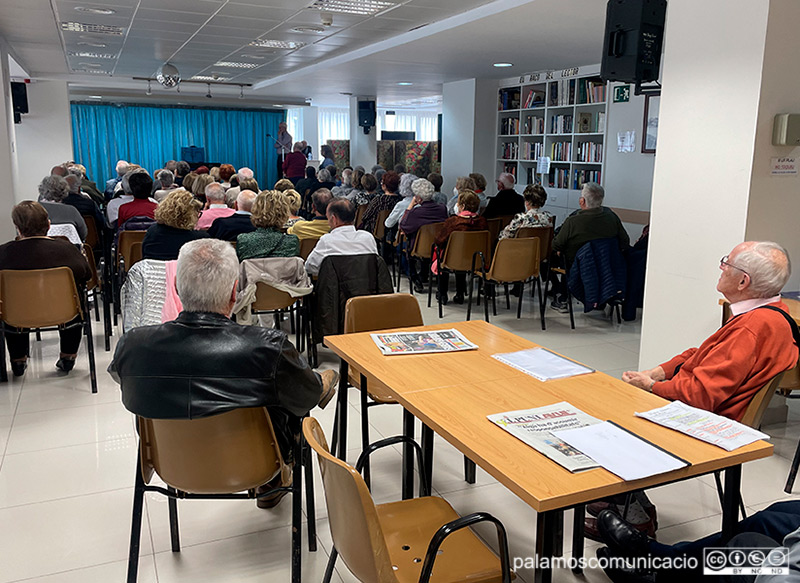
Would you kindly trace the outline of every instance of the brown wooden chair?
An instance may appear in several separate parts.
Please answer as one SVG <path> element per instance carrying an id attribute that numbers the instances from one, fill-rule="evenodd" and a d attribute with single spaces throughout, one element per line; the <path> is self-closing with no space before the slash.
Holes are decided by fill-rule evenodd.
<path id="1" fill-rule="evenodd" d="M 490 234 L 490 246 L 493 250 L 498 241 L 499 235 L 503 228 L 503 220 L 502 216 L 497 218 L 487 219 L 487 227 Z M 488 256 L 486 260 L 489 260 Z"/>
<path id="2" fill-rule="evenodd" d="M 125 264 L 127 270 L 128 270 L 139 261 L 141 261 L 143 257 L 143 242 L 133 242 L 130 246 L 127 258 Z"/>
<path id="3" fill-rule="evenodd" d="M 300 239 L 300 251 L 299 256 L 305 261 L 316 246 L 319 240 L 316 236 L 312 238 L 306 238 Z"/>
<path id="4" fill-rule="evenodd" d="M 137 576 L 143 505 L 145 492 L 157 492 L 168 497 L 172 552 L 180 552 L 177 499 L 252 499 L 269 496 L 281 491 L 292 492 L 292 583 L 300 583 L 302 508 L 301 492 L 303 475 L 299 461 L 305 458 L 307 507 L 309 514 L 309 550 L 316 550 L 316 534 L 313 530 L 313 481 L 310 474 L 310 456 L 304 453 L 300 441 L 295 442 L 293 455 L 294 459 L 291 487 L 283 486 L 258 494 L 255 489 L 281 474 L 285 476 L 289 469 L 283 458 L 266 407 L 236 409 L 213 416 L 193 419 L 153 419 L 137 417 L 140 444 L 136 470 L 127 582 L 135 583 Z M 167 486 L 149 485 L 154 475 L 158 476 Z"/>
<path id="5" fill-rule="evenodd" d="M 5 334 L 31 330 L 52 331 L 60 329 L 77 318 L 79 322 L 70 325 L 83 326 L 85 335 L 90 368 L 90 380 L 92 392 L 97 393 L 97 382 L 91 321 L 85 289 L 78 290 L 71 270 L 67 266 L 47 269 L 29 270 L 0 270 L 0 354 L 2 358 L 2 365 L 0 369 L 0 381 L 4 382 L 8 380 L 5 358 Z"/>
<path id="6" fill-rule="evenodd" d="M 472 273 L 486 263 L 490 255 L 490 232 L 486 231 L 454 231 L 449 237 L 439 265 L 439 277 L 448 277 L 447 271 Z M 441 298 L 439 300 L 439 318 L 443 317 Z"/>
<path id="7" fill-rule="evenodd" d="M 339 554 L 353 575 L 360 581 L 372 583 L 429 583 L 433 569 L 437 569 L 437 580 L 489 583 L 510 583 L 513 575 L 510 569 L 507 536 L 502 523 L 488 513 L 475 513 L 461 518 L 444 499 L 429 496 L 376 505 L 359 470 L 369 455 L 381 448 L 403 442 L 411 442 L 421 459 L 420 447 L 412 440 L 401 436 L 385 439 L 370 446 L 361 456 L 355 468 L 330 454 L 323 431 L 316 419 L 308 418 L 303 421 L 303 433 L 308 444 L 317 454 L 324 487 L 333 547 L 323 583 L 329 583 Z M 500 558 L 467 527 L 482 522 L 494 523 L 498 538 Z M 425 482 L 424 472 L 420 466 L 420 481 Z"/>
<path id="8" fill-rule="evenodd" d="M 101 241 L 98 226 L 95 220 L 95 217 L 91 215 L 82 215 L 87 228 L 87 235 L 83 243 L 93 249 L 100 249 Z"/>
<path id="9" fill-rule="evenodd" d="M 368 204 L 362 204 L 357 207 L 354 221 L 354 225 L 356 225 L 356 226 L 360 224 L 367 207 L 368 207 Z"/>
<path id="10" fill-rule="evenodd" d="M 521 318 L 521 310 L 525 283 L 532 280 L 534 287 L 540 273 L 540 240 L 536 238 L 524 239 L 504 239 L 499 241 L 488 272 L 482 264 L 478 276 L 481 280 L 479 284 L 479 293 L 483 292 L 485 299 L 484 305 L 485 319 L 489 323 L 489 313 L 488 304 L 490 299 L 486 289 L 495 284 L 506 284 L 506 290 L 509 283 L 519 283 L 521 287 L 519 295 L 517 311 L 517 318 Z M 470 320 L 473 288 L 473 283 L 476 273 L 472 272 L 468 287 L 469 295 L 467 313 L 467 320 Z M 496 292 L 491 298 L 494 315 L 496 315 Z M 541 286 L 539 292 L 539 303 L 543 305 Z M 507 309 L 511 308 L 509 297 L 506 293 Z M 541 319 L 543 324 L 544 320 L 543 313 Z"/>
<path id="11" fill-rule="evenodd" d="M 135 258 L 132 254 L 133 245 L 137 243 L 142 244 L 147 231 L 120 231 L 117 249 L 117 264 L 123 272 L 128 270 L 134 264 L 130 261 Z"/>
<path id="12" fill-rule="evenodd" d="M 535 283 L 538 285 L 540 296 L 540 304 L 541 320 L 542 330 L 546 329 L 544 314 L 546 307 L 546 296 L 544 304 L 541 300 L 542 289 L 542 281 L 547 281 L 550 276 L 550 258 L 552 250 L 552 244 L 554 236 L 554 229 L 551 225 L 550 227 L 524 227 L 519 229 L 516 233 L 515 237 L 519 239 L 524 238 L 535 238 L 539 239 L 540 273 Z M 531 287 L 531 297 L 534 297 L 535 289 L 536 285 Z"/>
<path id="13" fill-rule="evenodd" d="M 422 226 L 417 232 L 414 242 L 414 246 L 409 253 L 409 264 L 414 258 L 421 260 L 424 268 L 426 263 L 429 265 L 432 259 L 436 233 L 443 223 L 443 221 Z M 427 306 L 431 307 L 433 277 L 429 272 L 428 277 L 428 299 Z M 409 267 L 409 283 L 410 293 L 413 293 L 413 281 L 412 283 Z"/>
<path id="14" fill-rule="evenodd" d="M 251 307 L 252 315 L 274 314 L 275 328 L 280 330 L 282 314 L 289 309 L 292 332 L 296 333 L 295 344 L 298 351 L 302 353 L 304 349 L 304 336 L 303 332 L 306 328 L 303 323 L 304 310 L 301 306 L 295 309 L 295 305 L 303 298 L 297 298 L 264 282 L 257 282 L 255 300 Z"/>
<path id="15" fill-rule="evenodd" d="M 91 291 L 95 312 L 95 317 L 98 322 L 99 320 L 98 291 L 102 299 L 103 307 L 104 339 L 104 348 L 106 352 L 110 351 L 110 338 L 111 332 L 109 298 L 107 294 L 107 290 L 103 283 L 103 279 L 100 277 L 92 248 L 85 244 L 83 250 L 92 273 L 92 278 L 86 283 L 87 294 Z"/>

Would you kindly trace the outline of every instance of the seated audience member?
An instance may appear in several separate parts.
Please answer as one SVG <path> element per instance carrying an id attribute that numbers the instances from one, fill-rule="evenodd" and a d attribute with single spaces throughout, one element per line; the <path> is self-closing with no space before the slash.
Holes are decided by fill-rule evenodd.
<path id="1" fill-rule="evenodd" d="M 487 182 L 486 178 L 480 173 L 470 173 L 468 177 L 472 178 L 475 185 L 475 194 L 477 194 L 481 200 L 481 210 L 483 211 L 487 205 L 489 200 L 487 197 L 485 190 L 486 190 Z"/>
<path id="2" fill-rule="evenodd" d="M 353 188 L 352 179 L 353 174 L 353 170 L 347 168 L 342 171 L 341 185 L 337 186 L 332 189 L 332 193 L 334 197 L 346 197 L 350 192 Z"/>
<path id="3" fill-rule="evenodd" d="M 226 194 L 224 189 L 219 183 L 213 182 L 206 186 L 204 194 L 206 200 L 205 209 L 201 214 L 195 228 L 198 230 L 208 230 L 217 218 L 229 217 L 235 213 L 234 209 L 228 207 L 225 202 Z"/>
<path id="4" fill-rule="evenodd" d="M 237 239 L 236 252 L 240 261 L 247 259 L 274 257 L 293 257 L 299 255 L 300 246 L 298 237 L 292 234 L 283 233 L 281 230 L 289 216 L 289 203 L 283 193 L 273 190 L 260 192 L 253 203 L 251 220 L 256 229 L 252 232 L 240 234 Z"/>
<path id="5" fill-rule="evenodd" d="M 525 212 L 525 206 L 523 197 L 514 190 L 515 179 L 512 174 L 504 172 L 500 174 L 497 180 L 498 193 L 488 201 L 483 216 L 488 219 L 504 216 L 514 215 Z"/>
<path id="6" fill-rule="evenodd" d="M 332 165 L 335 166 L 333 149 L 329 144 L 325 144 L 320 147 L 320 152 L 323 158 L 320 164 L 319 168 L 325 168 Z"/>
<path id="7" fill-rule="evenodd" d="M 305 175 L 307 160 L 306 156 L 302 153 L 303 147 L 302 142 L 294 142 L 292 152 L 286 155 L 282 167 L 284 176 L 291 181 L 293 186 L 297 184 Z"/>
<path id="8" fill-rule="evenodd" d="M 402 176 L 402 175 L 406 173 L 406 167 L 402 164 L 399 164 L 399 163 L 394 166 L 393 171 L 397 174 Z"/>
<path id="9" fill-rule="evenodd" d="M 208 237 L 206 231 L 194 231 L 201 205 L 190 192 L 181 188 L 171 191 L 155 211 L 156 224 L 149 227 L 144 237 L 142 249 L 144 259 L 153 259 L 165 261 L 177 259 L 180 248 L 187 242 Z"/>
<path id="10" fill-rule="evenodd" d="M 139 167 L 134 167 L 125 174 L 119 184 L 119 189 L 112 200 L 109 201 L 106 206 L 106 215 L 109 225 L 113 228 L 117 227 L 119 208 L 124 204 L 133 201 L 133 196 L 130 188 L 129 181 L 130 177 L 138 173 L 146 173 L 146 170 Z M 129 165 L 131 168 L 133 165 Z"/>
<path id="11" fill-rule="evenodd" d="M 201 175 L 209 174 L 210 172 L 208 166 L 204 165 L 200 165 L 202 166 L 198 166 L 195 170 L 196 174 Z"/>
<path id="12" fill-rule="evenodd" d="M 446 207 L 447 203 L 447 197 L 441 190 L 443 183 L 443 177 L 438 173 L 431 173 L 427 176 L 427 180 L 434 186 L 434 191 L 432 199 L 433 201 Z"/>
<path id="13" fill-rule="evenodd" d="M 50 224 L 48 213 L 40 203 L 32 201 L 23 201 L 12 208 L 12 219 L 17 231 L 18 239 L 0 246 L 0 270 L 24 270 L 69 267 L 78 286 L 85 284 L 91 276 L 90 268 L 85 258 L 75 246 L 65 241 L 46 237 Z M 60 352 L 56 367 L 63 372 L 70 372 L 74 366 L 84 327 L 77 325 L 72 327 L 59 330 L 60 342 Z M 29 350 L 29 333 L 11 333 L 12 328 L 8 326 L 5 335 L 13 374 L 20 377 L 26 369 Z M 63 179 L 56 176 L 50 176 L 54 178 Z"/>
<path id="14" fill-rule="evenodd" d="M 419 178 L 411 173 L 405 173 L 400 178 L 400 184 L 398 189 L 398 193 L 401 198 L 396 204 L 385 221 L 385 225 L 387 229 L 395 227 L 399 222 L 405 212 L 409 207 L 409 202 L 414 199 L 414 193 L 411 187 L 412 183 Z"/>
<path id="15" fill-rule="evenodd" d="M 345 198 L 336 198 L 327 206 L 327 218 L 331 229 L 330 233 L 323 235 L 308 257 L 305 264 L 306 271 L 311 275 L 317 275 L 321 264 L 325 257 L 335 255 L 358 255 L 378 252 L 374 237 L 369 232 L 356 230 L 353 224 L 355 217 L 355 206 Z"/>
<path id="16" fill-rule="evenodd" d="M 312 150 L 311 146 L 308 145 L 307 141 L 303 140 L 304 141 L 301 141 L 302 150 L 301 150 L 304 155 L 305 155 L 307 159 L 311 159 L 312 155 Z"/>
<path id="17" fill-rule="evenodd" d="M 301 418 L 316 406 L 324 407 L 334 395 L 337 375 L 333 370 L 316 374 L 297 352 L 283 331 L 238 324 L 229 319 L 235 300 L 239 266 L 233 248 L 226 242 L 209 239 L 190 243 L 181 250 L 177 264 L 176 287 L 183 309 L 176 320 L 159 325 L 134 328 L 120 338 L 108 371 L 120 385 L 123 404 L 132 413 L 149 418 L 176 419 L 194 419 L 211 416 L 240 408 L 267 407 L 283 457 L 289 461 Z M 273 507 L 283 495 L 276 495 L 275 499 L 259 499 L 258 507 Z M 288 483 L 279 473 L 264 489 Z"/>
<path id="18" fill-rule="evenodd" d="M 371 174 L 364 174 L 360 180 L 360 188 L 354 188 L 347 197 L 357 207 L 369 204 L 377 195 L 376 191 L 378 187 L 377 179 Z"/>
<path id="19" fill-rule="evenodd" d="M 295 235 L 300 239 L 309 238 L 317 238 L 329 232 L 330 228 L 327 220 L 326 211 L 328 205 L 333 198 L 329 189 L 325 188 L 316 191 L 312 196 L 312 208 L 314 215 L 311 220 L 303 220 L 297 221 L 288 229 L 288 233 Z"/>
<path id="20" fill-rule="evenodd" d="M 298 214 L 302 201 L 300 194 L 295 189 L 289 189 L 282 192 L 289 202 L 290 215 L 286 222 L 285 227 L 287 230 L 299 221 L 304 220 Z"/>
<path id="21" fill-rule="evenodd" d="M 447 204 L 448 213 L 451 215 L 456 214 L 455 207 L 461 192 L 469 190 L 474 193 L 475 184 L 473 179 L 467 176 L 468 177 L 458 177 L 452 195 Z"/>
<path id="22" fill-rule="evenodd" d="M 721 582 L 762 583 L 784 583 L 797 580 L 800 560 L 800 502 L 787 500 L 776 503 L 741 520 L 734 528 L 734 537 L 726 543 L 720 532 L 694 541 L 685 541 L 670 545 L 661 543 L 647 537 L 610 510 L 603 510 L 598 517 L 598 525 L 602 539 L 608 546 L 597 549 L 597 556 L 607 565 L 602 568 L 614 583 L 693 583 L 712 579 L 703 573 L 705 549 L 725 547 L 732 549 L 762 549 L 766 560 L 762 565 L 762 573 L 757 576 L 743 573 L 717 577 Z M 771 562 L 769 550 L 781 546 L 788 547 L 789 574 L 781 575 L 770 573 L 769 566 L 776 567 L 780 565 Z M 668 560 L 650 563 L 664 565 L 669 563 L 671 568 L 661 568 L 654 570 L 638 568 L 632 563 L 628 568 L 621 565 L 623 559 L 636 561 L 648 557 Z M 688 564 L 692 558 L 697 568 L 692 569 Z"/>
<path id="23" fill-rule="evenodd" d="M 226 193 L 226 198 L 230 207 L 233 203 L 241 190 L 251 190 L 255 192 L 259 191 L 258 185 L 255 188 L 243 187 L 240 182 L 247 179 L 254 179 L 254 173 L 250 168 L 242 167 L 231 178 L 231 188 Z"/>
<path id="24" fill-rule="evenodd" d="M 187 174 L 183 179 L 181 186 L 187 191 L 192 192 L 192 187 L 194 182 L 198 176 L 197 172 L 192 171 Z"/>
<path id="25" fill-rule="evenodd" d="M 305 201 L 305 197 L 309 195 L 310 189 L 316 182 L 316 170 L 311 166 L 307 166 L 305 172 L 305 177 L 299 180 L 295 185 L 295 189 Z"/>
<path id="26" fill-rule="evenodd" d="M 423 225 L 446 221 L 448 217 L 446 207 L 442 204 L 437 203 L 433 200 L 434 186 L 427 179 L 418 179 L 413 182 L 411 187 L 414 194 L 399 224 L 400 228 L 408 237 L 407 249 L 409 253 L 413 249 L 417 233 Z M 410 258 L 409 265 L 411 278 L 415 291 L 421 294 L 424 290 L 416 258 Z M 422 261 L 422 270 L 430 269 L 430 260 Z"/>
<path id="27" fill-rule="evenodd" d="M 478 215 L 480 204 L 480 199 L 473 191 L 465 190 L 459 196 L 455 208 L 456 214 L 446 219 L 444 223 L 439 229 L 435 238 L 435 244 L 440 248 L 444 249 L 451 233 L 455 231 L 479 231 L 488 229 L 487 220 L 483 217 Z M 463 304 L 466 291 L 466 273 L 457 271 L 455 275 L 456 285 L 456 294 L 452 301 L 457 304 Z M 447 294 L 450 280 L 447 276 L 441 276 L 439 282 L 437 296 L 443 304 L 447 304 L 448 300 Z"/>
<path id="28" fill-rule="evenodd" d="M 173 177 L 176 174 L 178 163 L 176 160 L 169 160 L 164 163 L 164 169 L 166 169 L 173 173 Z"/>
<path id="29" fill-rule="evenodd" d="M 69 186 L 65 178 L 55 175 L 49 175 L 44 178 L 38 187 L 40 204 L 46 210 L 51 224 L 73 224 L 81 240 L 85 240 L 87 233 L 87 227 L 79 211 L 73 206 L 63 203 L 69 193 Z"/>
<path id="30" fill-rule="evenodd" d="M 81 193 L 81 180 L 79 176 L 71 173 L 64 178 L 68 184 L 69 194 L 64 198 L 62 202 L 67 205 L 75 207 L 81 215 L 85 215 L 93 217 L 98 230 L 102 228 L 104 224 L 104 217 L 94 200 L 87 195 Z"/>
<path id="31" fill-rule="evenodd" d="M 546 227 L 553 226 L 554 217 L 551 213 L 541 210 L 547 199 L 547 194 L 544 188 L 539 184 L 527 185 L 523 194 L 526 211 L 515 216 L 509 224 L 500 232 L 499 239 L 511 238 L 515 237 L 520 228 L 537 227 Z"/>
<path id="32" fill-rule="evenodd" d="M 400 176 L 394 172 L 386 172 L 383 176 L 381 185 L 384 193 L 375 197 L 371 200 L 364 212 L 359 229 L 373 232 L 380 211 L 391 211 L 402 198 L 397 194 L 400 184 Z"/>
<path id="33" fill-rule="evenodd" d="M 273 190 L 280 192 L 284 192 L 291 189 L 295 189 L 292 181 L 286 178 L 282 178 L 275 183 Z"/>
<path id="34" fill-rule="evenodd" d="M 317 171 L 317 182 L 310 187 L 310 192 L 313 196 L 314 191 L 324 188 L 330 190 L 332 190 L 337 184 L 333 181 L 333 177 L 330 170 L 325 168 Z"/>
<path id="35" fill-rule="evenodd" d="M 230 180 L 232 176 L 236 173 L 235 168 L 230 164 L 222 164 L 219 168 L 219 179 L 223 188 L 227 190 L 231 187 Z"/>
<path id="36" fill-rule="evenodd" d="M 80 180 L 79 190 L 86 194 L 98 206 L 105 203 L 105 198 L 103 192 L 99 191 L 95 182 L 89 180 L 86 174 L 86 168 L 82 164 L 72 163 L 67 166 L 68 174 L 78 176 Z"/>
<path id="37" fill-rule="evenodd" d="M 202 174 L 198 174 L 192 182 L 191 185 L 191 191 L 194 196 L 205 205 L 206 201 L 205 192 L 206 187 L 215 182 L 212 176 L 207 173 Z"/>
<path id="38" fill-rule="evenodd" d="M 187 175 L 191 173 L 191 169 L 189 164 L 185 161 L 181 160 L 176 163 L 176 169 L 174 173 L 175 179 L 174 177 L 175 184 L 179 187 L 183 186 L 186 188 L 183 184 L 184 179 Z"/>
<path id="39" fill-rule="evenodd" d="M 251 220 L 251 210 L 256 197 L 256 193 L 250 190 L 246 190 L 239 193 L 235 203 L 235 211 L 229 216 L 215 219 L 208 231 L 208 236 L 227 241 L 236 241 L 239 234 L 252 232 L 256 229 Z"/>
<path id="40" fill-rule="evenodd" d="M 124 160 L 119 160 L 116 165 L 115 168 L 117 175 L 115 178 L 109 179 L 106 183 L 104 194 L 106 200 L 110 200 L 114 195 L 117 185 L 121 182 L 122 178 L 129 170 L 129 163 Z"/>
<path id="41" fill-rule="evenodd" d="M 343 196 L 347 199 L 352 201 L 352 195 L 362 189 L 361 181 L 365 173 L 363 166 L 357 165 L 352 171 L 350 178 L 350 186 L 346 194 L 342 195 L 341 194 L 338 196 Z"/>
<path id="42" fill-rule="evenodd" d="M 216 183 L 220 182 L 219 166 L 211 166 L 213 167 L 209 168 L 208 172 L 212 177 Z"/>
<path id="43" fill-rule="evenodd" d="M 148 174 L 146 172 L 133 174 L 128 180 L 131 192 L 133 196 L 133 200 L 120 206 L 119 208 L 117 226 L 121 229 L 128 220 L 134 217 L 146 217 L 154 219 L 154 213 L 159 204 L 150 198 L 153 182 Z"/>
<path id="44" fill-rule="evenodd" d="M 641 372 L 626 371 L 621 378 L 628 383 L 668 399 L 675 400 L 739 421 L 753 397 L 774 376 L 795 366 L 798 360 L 798 347 L 794 342 L 792 326 L 787 321 L 788 308 L 781 300 L 779 293 L 791 274 L 788 252 L 776 243 L 748 241 L 738 245 L 720 261 L 721 272 L 716 288 L 731 304 L 732 318 L 701 344 L 699 348 L 691 348 L 655 368 Z"/>
<path id="45" fill-rule="evenodd" d="M 174 175 L 169 169 L 164 169 L 157 173 L 156 178 L 159 187 L 154 192 L 153 197 L 157 202 L 161 202 L 171 191 L 179 187 L 174 180 Z"/>

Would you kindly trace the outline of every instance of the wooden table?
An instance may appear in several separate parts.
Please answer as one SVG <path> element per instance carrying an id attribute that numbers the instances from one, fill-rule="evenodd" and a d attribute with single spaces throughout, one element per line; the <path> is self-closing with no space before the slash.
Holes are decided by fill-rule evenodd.
<path id="1" fill-rule="evenodd" d="M 530 348 L 535 344 L 482 321 L 474 321 L 421 327 L 415 329 L 455 328 L 480 347 L 477 351 L 441 354 L 383 357 L 367 333 L 327 337 L 324 342 L 341 357 L 345 374 L 349 363 L 355 365 L 369 382 L 379 382 L 391 389 L 395 398 L 431 432 L 435 431 L 537 511 L 537 556 L 550 557 L 559 550 L 558 523 L 565 509 L 575 508 L 575 531 L 582 533 L 583 504 L 604 497 L 677 481 L 725 469 L 722 531 L 729 537 L 737 520 L 742 463 L 772 455 L 772 445 L 761 441 L 730 452 L 634 416 L 635 411 L 645 411 L 666 404 L 666 400 L 599 372 L 586 375 L 543 383 L 492 358 L 492 354 Z M 487 420 L 489 414 L 547 405 L 564 400 L 594 417 L 612 420 L 691 463 L 687 468 L 628 483 L 602 468 L 573 474 Z M 424 446 L 426 469 L 432 469 L 432 442 Z M 582 557 L 583 537 L 573 539 L 573 554 Z M 536 581 L 550 581 L 551 573 L 545 569 L 536 572 Z M 343 411 L 347 409 L 346 391 L 339 391 L 339 402 Z"/>

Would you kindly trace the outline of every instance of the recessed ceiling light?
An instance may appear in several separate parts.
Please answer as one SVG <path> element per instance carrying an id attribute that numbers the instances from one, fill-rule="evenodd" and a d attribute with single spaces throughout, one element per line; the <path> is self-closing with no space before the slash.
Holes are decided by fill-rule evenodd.
<path id="1" fill-rule="evenodd" d="M 241 54 L 240 57 L 248 59 L 252 59 L 261 60 L 267 58 L 263 55 L 249 54 L 245 53 L 247 54 Z"/>
<path id="2" fill-rule="evenodd" d="M 116 11 L 112 9 L 108 8 L 101 8 L 91 7 L 77 6 L 73 8 L 76 10 L 76 11 L 100 15 L 111 15 L 116 13 Z"/>
<path id="3" fill-rule="evenodd" d="M 77 43 L 78 46 L 84 46 L 96 48 L 106 48 L 107 44 L 106 43 L 96 42 L 88 42 L 82 41 Z"/>
<path id="4" fill-rule="evenodd" d="M 500 62 L 498 63 L 494 63 L 493 66 L 499 68 L 503 68 L 512 67 L 513 65 L 512 63 L 504 62 Z"/>
<path id="5" fill-rule="evenodd" d="M 303 42 L 291 41 L 271 40 L 259 39 L 248 44 L 251 46 L 266 48 L 289 49 L 299 49 L 307 44 Z"/>
<path id="6" fill-rule="evenodd" d="M 72 72 L 81 73 L 98 74 L 107 75 L 110 74 L 106 71 L 97 69 L 77 68 L 72 68 Z"/>
<path id="7" fill-rule="evenodd" d="M 212 66 L 219 67 L 234 68 L 247 69 L 251 69 L 260 66 L 256 63 L 237 62 L 225 61 L 219 61 Z"/>
<path id="8" fill-rule="evenodd" d="M 325 11 L 363 15 L 373 15 L 386 9 L 397 5 L 396 3 L 379 0 L 316 0 L 310 7 Z"/>
<path id="9" fill-rule="evenodd" d="M 282 104 L 273 104 L 273 107 L 280 108 L 284 107 L 284 105 Z"/>
<path id="10" fill-rule="evenodd" d="M 114 26 L 82 23 L 78 22 L 61 22 L 61 29 L 64 31 L 73 32 L 92 33 L 119 36 L 123 34 L 123 28 L 118 26 Z"/>
<path id="11" fill-rule="evenodd" d="M 79 65 L 86 68 L 98 69 L 103 67 L 103 65 L 99 63 L 92 63 L 80 62 Z"/>
<path id="12" fill-rule="evenodd" d="M 87 96 L 91 99 L 102 99 L 102 96 L 96 95 L 89 95 L 91 96 Z"/>
<path id="13" fill-rule="evenodd" d="M 414 84 L 411 82 L 398 82 L 397 85 L 402 86 L 410 86 Z"/>
<path id="14" fill-rule="evenodd" d="M 320 26 L 298 26 L 291 29 L 290 28 L 290 32 L 293 32 L 303 34 L 320 34 L 324 33 L 326 29 Z"/>
<path id="15" fill-rule="evenodd" d="M 111 59 L 115 59 L 118 55 L 107 53 L 100 53 L 84 51 L 69 52 L 69 56 L 76 57 L 88 58 Z"/>

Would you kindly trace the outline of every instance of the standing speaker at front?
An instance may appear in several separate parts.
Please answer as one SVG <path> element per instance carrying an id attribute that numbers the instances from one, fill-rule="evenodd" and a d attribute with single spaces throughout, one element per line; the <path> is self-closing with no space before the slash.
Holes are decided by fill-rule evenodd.
<path id="1" fill-rule="evenodd" d="M 606 81 L 617 81 L 631 83 L 657 81 L 659 77 L 667 2 L 666 0 L 608 0 L 603 53 L 600 76 Z"/>

